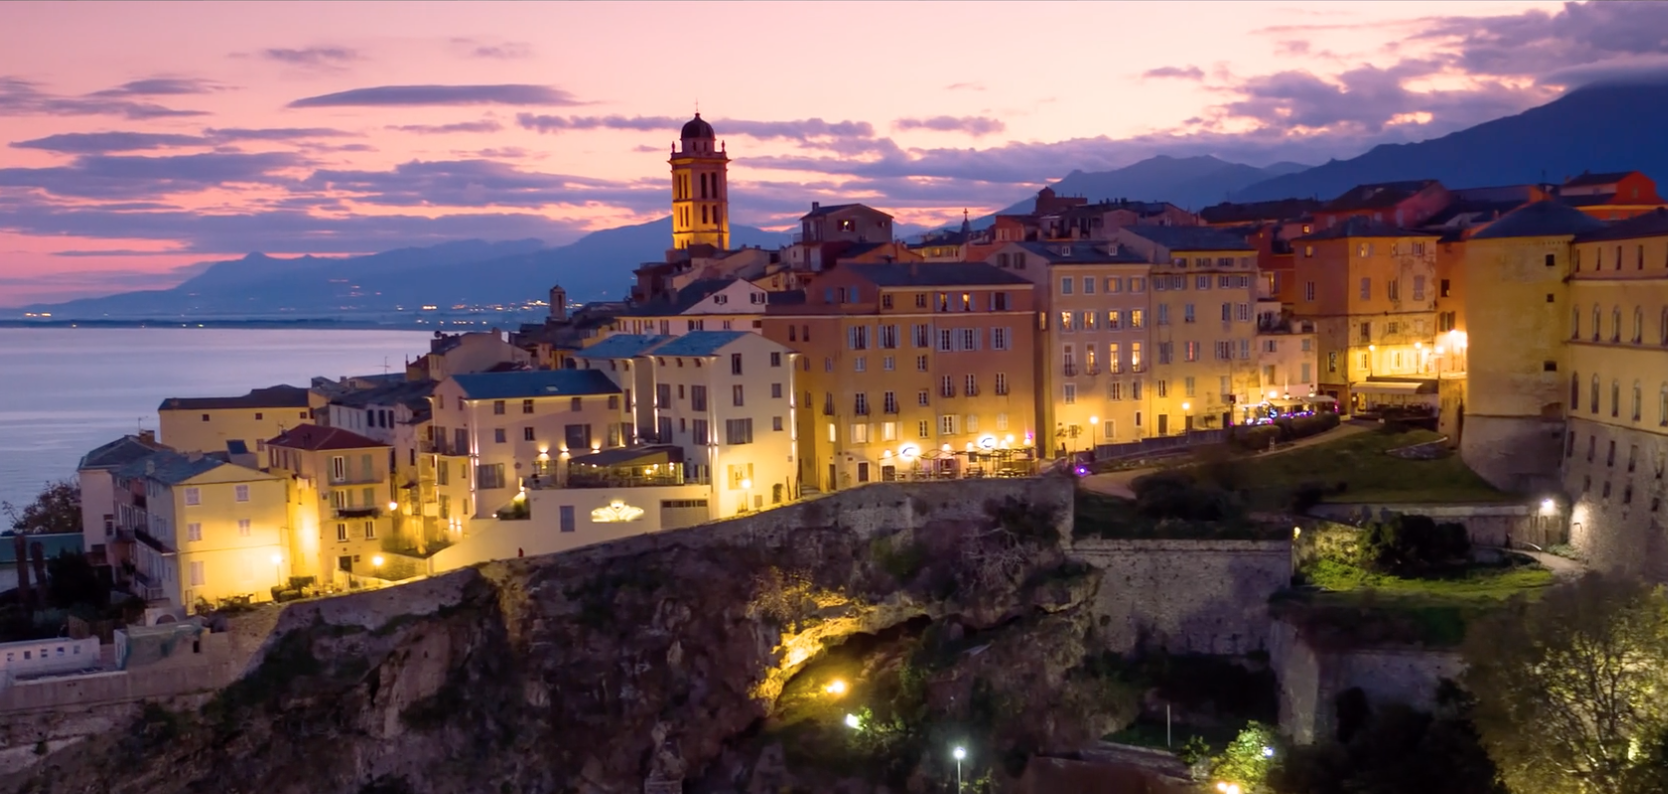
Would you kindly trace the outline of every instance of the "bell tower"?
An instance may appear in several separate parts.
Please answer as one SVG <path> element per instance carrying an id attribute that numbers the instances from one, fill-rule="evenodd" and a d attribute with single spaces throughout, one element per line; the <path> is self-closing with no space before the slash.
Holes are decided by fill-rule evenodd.
<path id="1" fill-rule="evenodd" d="M 673 183 L 673 248 L 681 250 L 700 245 L 709 245 L 720 250 L 727 250 L 729 245 L 729 216 L 727 202 L 727 154 L 723 146 L 717 144 L 713 127 L 697 113 L 694 118 L 683 126 L 680 144 L 673 147 L 670 159 Z"/>

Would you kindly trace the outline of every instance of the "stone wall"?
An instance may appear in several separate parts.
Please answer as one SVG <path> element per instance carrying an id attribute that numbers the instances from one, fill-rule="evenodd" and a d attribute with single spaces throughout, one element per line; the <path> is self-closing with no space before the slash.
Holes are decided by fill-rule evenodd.
<path id="1" fill-rule="evenodd" d="M 1142 647 L 1162 647 L 1173 653 L 1242 654 L 1268 648 L 1271 620 L 1267 606 L 1270 595 L 1289 585 L 1294 568 L 1291 541 L 1175 540 L 1128 540 L 1094 539 L 1075 542 L 1072 555 L 1105 571 L 1095 603 L 1112 651 L 1123 653 Z"/>
<path id="2" fill-rule="evenodd" d="M 1537 503 L 1461 504 L 1384 503 L 1360 504 L 1320 504 L 1309 511 L 1319 518 L 1359 525 L 1371 521 L 1382 521 L 1395 514 L 1427 516 L 1438 522 L 1457 522 L 1465 524 L 1470 541 L 1474 546 L 1493 547 L 1530 543 L 1542 547 L 1567 542 L 1563 516 L 1559 512 L 1545 513 Z"/>
<path id="3" fill-rule="evenodd" d="M 1456 679 L 1464 669 L 1458 653 L 1417 648 L 1386 648 L 1318 649 L 1309 644 L 1294 625 L 1277 620 L 1272 627 L 1270 654 L 1279 683 L 1280 727 L 1295 743 L 1308 744 L 1329 739 L 1336 734 L 1336 698 L 1351 688 L 1360 688 L 1373 708 L 1397 702 L 1423 711 L 1433 709 L 1440 682 L 1445 678 Z"/>
<path id="4" fill-rule="evenodd" d="M 1547 420 L 1538 416 L 1504 417 L 1467 413 L 1463 419 L 1464 427 L 1460 440 L 1460 453 L 1466 465 L 1498 489 L 1515 492 L 1531 492 L 1550 487 L 1556 488 L 1562 442 L 1563 424 L 1562 420 Z M 1479 359 L 1474 349 L 1469 359 L 1474 363 Z"/>
<path id="5" fill-rule="evenodd" d="M 1570 541 L 1596 569 L 1663 582 L 1668 580 L 1668 540 L 1662 504 L 1668 496 L 1668 437 L 1643 430 L 1622 427 L 1578 417 L 1571 418 L 1572 452 L 1564 460 L 1563 490 L 1571 498 Z"/>

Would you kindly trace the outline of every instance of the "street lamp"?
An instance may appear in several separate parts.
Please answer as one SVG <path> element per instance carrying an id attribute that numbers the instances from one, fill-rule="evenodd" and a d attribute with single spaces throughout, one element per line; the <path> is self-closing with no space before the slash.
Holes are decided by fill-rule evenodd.
<path id="1" fill-rule="evenodd" d="M 955 746 L 952 753 L 956 763 L 957 778 L 956 791 L 959 793 L 962 789 L 962 782 L 961 765 L 966 756 L 966 752 L 964 748 L 960 746 Z"/>

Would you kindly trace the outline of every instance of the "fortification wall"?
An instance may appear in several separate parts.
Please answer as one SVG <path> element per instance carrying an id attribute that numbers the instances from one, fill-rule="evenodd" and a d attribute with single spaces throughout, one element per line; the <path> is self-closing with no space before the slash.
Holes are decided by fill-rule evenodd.
<path id="1" fill-rule="evenodd" d="M 1547 513 L 1540 511 L 1538 499 L 1534 504 L 1522 503 L 1478 504 L 1379 503 L 1361 504 L 1321 504 L 1309 510 L 1314 516 L 1341 522 L 1359 523 L 1384 520 L 1394 514 L 1427 516 L 1438 522 L 1457 522 L 1465 524 L 1471 543 L 1476 546 L 1497 547 L 1530 543 L 1543 547 L 1565 542 L 1564 517 L 1559 512 Z"/>
<path id="2" fill-rule="evenodd" d="M 1113 651 L 1126 653 L 1141 647 L 1161 647 L 1175 653 L 1242 654 L 1268 648 L 1271 624 L 1267 603 L 1270 595 L 1289 585 L 1294 568 L 1291 541 L 1175 540 L 1131 540 L 1091 539 L 1075 542 L 1072 555 L 1105 571 L 1095 604 Z"/>
<path id="3" fill-rule="evenodd" d="M 1272 626 L 1270 654 L 1279 683 L 1280 727 L 1295 743 L 1308 744 L 1335 736 L 1337 698 L 1348 689 L 1359 688 L 1373 708 L 1397 702 L 1421 710 L 1433 709 L 1442 678 L 1456 679 L 1464 670 L 1458 653 L 1417 648 L 1393 648 L 1317 649 L 1309 644 L 1294 625 L 1276 620 Z"/>

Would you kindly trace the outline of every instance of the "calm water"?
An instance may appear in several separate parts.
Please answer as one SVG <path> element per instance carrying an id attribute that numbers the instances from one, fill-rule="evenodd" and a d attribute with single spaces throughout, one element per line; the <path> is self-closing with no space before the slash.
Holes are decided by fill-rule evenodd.
<path id="1" fill-rule="evenodd" d="M 157 406 L 168 396 L 229 396 L 280 383 L 307 386 L 315 375 L 333 378 L 402 370 L 405 359 L 426 352 L 428 333 L 415 331 L 297 330 L 0 328 L 0 498 L 20 505 L 32 499 L 47 480 L 72 477 L 79 458 L 94 447 L 140 428 L 157 429 Z"/>

